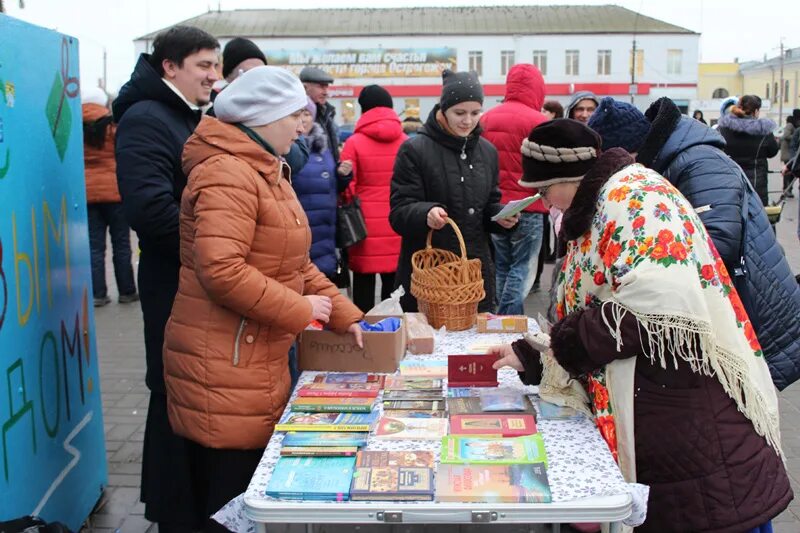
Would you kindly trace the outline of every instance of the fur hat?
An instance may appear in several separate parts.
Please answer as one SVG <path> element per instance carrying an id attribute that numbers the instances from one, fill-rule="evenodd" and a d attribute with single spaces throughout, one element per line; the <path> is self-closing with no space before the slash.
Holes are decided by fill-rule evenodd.
<path id="1" fill-rule="evenodd" d="M 555 119 L 540 124 L 531 131 L 527 139 L 523 140 L 521 149 L 522 155 L 523 177 L 518 183 L 522 186 L 532 188 L 544 187 L 563 182 L 578 182 L 591 169 L 601 151 L 602 141 L 600 135 L 585 124 L 572 119 Z"/>

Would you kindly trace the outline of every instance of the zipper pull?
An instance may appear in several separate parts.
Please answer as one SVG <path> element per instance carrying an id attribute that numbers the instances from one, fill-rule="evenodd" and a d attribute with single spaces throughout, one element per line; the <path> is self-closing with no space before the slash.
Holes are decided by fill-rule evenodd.
<path id="1" fill-rule="evenodd" d="M 465 179 L 462 175 L 460 179 L 461 183 L 464 183 Z"/>

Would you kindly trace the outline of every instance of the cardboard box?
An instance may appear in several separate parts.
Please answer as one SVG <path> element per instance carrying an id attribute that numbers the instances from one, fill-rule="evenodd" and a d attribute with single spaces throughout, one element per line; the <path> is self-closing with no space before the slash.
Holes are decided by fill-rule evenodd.
<path id="1" fill-rule="evenodd" d="M 404 313 L 405 323 L 406 323 L 407 345 L 408 351 L 413 354 L 430 354 L 434 352 L 435 343 L 434 336 L 435 332 L 428 322 L 424 314 L 420 313 Z"/>
<path id="2" fill-rule="evenodd" d="M 524 333 L 528 332 L 528 317 L 523 315 L 497 315 L 486 313 L 482 313 L 477 315 L 477 333 Z"/>
<path id="3" fill-rule="evenodd" d="M 307 330 L 301 333 L 298 340 L 298 362 L 300 370 L 348 372 L 367 372 L 394 373 L 405 353 L 406 347 L 406 338 L 405 321 L 400 317 L 396 317 L 401 319 L 401 326 L 396 332 L 363 332 L 364 348 L 359 348 L 351 334 L 338 334 L 331 331 Z M 370 323 L 376 323 L 387 316 L 368 316 L 364 319 Z"/>

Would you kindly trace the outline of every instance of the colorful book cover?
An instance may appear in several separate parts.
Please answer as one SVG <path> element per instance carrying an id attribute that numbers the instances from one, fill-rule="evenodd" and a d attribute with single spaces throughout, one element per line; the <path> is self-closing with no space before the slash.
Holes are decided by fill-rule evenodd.
<path id="1" fill-rule="evenodd" d="M 439 359 L 435 360 L 423 360 L 417 359 L 411 360 L 405 359 L 400 362 L 399 368 L 401 376 L 406 377 L 421 377 L 434 379 L 447 377 L 447 361 Z"/>
<path id="2" fill-rule="evenodd" d="M 480 397 L 481 390 L 477 388 L 461 387 L 448 387 L 447 392 L 447 397 L 450 398 L 476 397 Z"/>
<path id="3" fill-rule="evenodd" d="M 353 432 L 368 432 L 377 417 L 377 412 L 367 414 L 363 413 L 295 413 L 289 412 L 275 427 L 275 431 L 312 431 Z"/>
<path id="4" fill-rule="evenodd" d="M 524 463 L 542 463 L 547 465 L 547 457 L 542 436 L 538 434 L 521 437 L 511 438 L 469 437 L 454 435 L 445 436 L 442 440 L 440 463 L 445 464 L 491 464 L 500 465 Z"/>
<path id="5" fill-rule="evenodd" d="M 466 414 L 483 414 L 479 397 L 455 397 L 447 399 L 447 407 L 449 415 Z"/>
<path id="6" fill-rule="evenodd" d="M 437 410 L 433 411 L 429 410 L 396 410 L 384 409 L 383 414 L 384 417 L 395 418 L 446 418 L 446 412 L 442 410 Z"/>
<path id="7" fill-rule="evenodd" d="M 400 376 L 387 376 L 384 385 L 385 391 L 393 391 L 406 390 L 410 391 L 415 390 L 426 390 L 441 391 L 443 388 L 443 381 L 439 379 L 411 378 Z"/>
<path id="8" fill-rule="evenodd" d="M 434 455 L 432 451 L 416 450 L 390 451 L 372 450 L 362 450 L 358 452 L 356 463 L 356 467 L 406 467 L 433 468 L 434 464 Z"/>
<path id="9" fill-rule="evenodd" d="M 326 501 L 345 501 L 349 499 L 349 493 L 355 462 L 355 457 L 281 457 L 277 463 L 267 486 L 266 495 L 275 498 Z"/>
<path id="10" fill-rule="evenodd" d="M 380 384 L 376 383 L 312 383 L 301 386 L 296 393 L 300 397 L 376 397 L 380 391 Z"/>
<path id="11" fill-rule="evenodd" d="M 345 372 L 341 373 L 329 373 L 316 375 L 314 379 L 314 383 L 342 384 L 351 383 L 376 383 L 383 384 L 384 376 L 366 373 L 360 373 Z"/>
<path id="12" fill-rule="evenodd" d="M 446 406 L 446 403 L 443 398 L 437 401 L 423 400 L 396 400 L 384 401 L 383 406 L 385 410 L 416 410 L 421 411 L 444 410 Z"/>
<path id="13" fill-rule="evenodd" d="M 283 446 L 280 451 L 280 456 L 305 457 L 313 457 L 342 456 L 346 457 L 355 456 L 358 452 L 358 446 L 328 446 L 330 447 L 305 446 L 289 447 Z"/>
<path id="14" fill-rule="evenodd" d="M 321 447 L 332 446 L 330 447 L 349 446 L 361 447 L 366 446 L 368 438 L 368 432 L 332 432 L 304 431 L 300 432 L 290 431 L 284 435 L 282 446 L 289 446 L 300 447 L 304 446 Z"/>
<path id="15" fill-rule="evenodd" d="M 392 466 L 385 467 L 360 467 L 355 470 L 350 491 L 351 500 L 400 500 L 407 501 L 414 500 L 429 501 L 433 499 L 434 492 L 433 477 L 433 469 L 427 468 Z"/>
<path id="16" fill-rule="evenodd" d="M 390 440 L 440 440 L 447 432 L 447 419 L 426 418 L 392 418 L 382 417 L 377 423 L 374 435 L 378 438 Z"/>
<path id="17" fill-rule="evenodd" d="M 467 414 L 463 415 L 450 415 L 450 433 L 454 435 L 476 435 L 510 437 L 530 435 L 537 433 L 537 428 L 533 415 L 527 414 Z"/>
<path id="18" fill-rule="evenodd" d="M 436 483 L 436 500 L 442 502 L 487 503 L 551 503 L 551 496 L 545 466 L 541 464 L 483 465 L 462 465 L 442 464 L 437 468 Z"/>
<path id="19" fill-rule="evenodd" d="M 538 409 L 539 415 L 542 419 L 564 420 L 583 418 L 584 414 L 571 407 L 561 406 L 541 400 L 537 400 L 536 403 Z"/>
<path id="20" fill-rule="evenodd" d="M 484 355 L 450 355 L 448 358 L 448 369 L 447 373 L 448 381 L 448 386 L 459 387 L 495 387 L 498 385 L 497 376 L 497 369 L 491 368 L 497 357 Z"/>
<path id="21" fill-rule="evenodd" d="M 430 391 L 408 390 L 400 390 L 396 391 L 384 391 L 383 401 L 396 400 L 425 400 L 427 401 L 444 400 L 443 391 Z"/>
<path id="22" fill-rule="evenodd" d="M 349 412 L 368 413 L 372 411 L 375 402 L 375 398 L 367 398 L 327 397 L 297 397 L 291 404 L 291 411 L 298 412 Z"/>

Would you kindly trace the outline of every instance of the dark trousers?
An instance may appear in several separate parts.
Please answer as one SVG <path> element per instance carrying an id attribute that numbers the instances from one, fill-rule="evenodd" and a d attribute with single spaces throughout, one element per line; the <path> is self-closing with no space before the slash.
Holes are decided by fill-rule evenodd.
<path id="1" fill-rule="evenodd" d="M 119 295 L 131 295 L 136 292 L 131 257 L 130 228 L 124 217 L 121 203 L 99 203 L 87 205 L 93 291 L 93 298 L 104 298 L 108 295 L 105 274 L 106 233 L 110 232 L 112 245 L 114 270 Z"/>
<path id="2" fill-rule="evenodd" d="M 365 313 L 375 306 L 375 298 L 376 276 L 380 275 L 382 284 L 381 291 L 381 301 L 390 297 L 394 284 L 394 273 L 369 274 L 364 274 L 353 272 L 353 302 L 361 311 Z"/>

